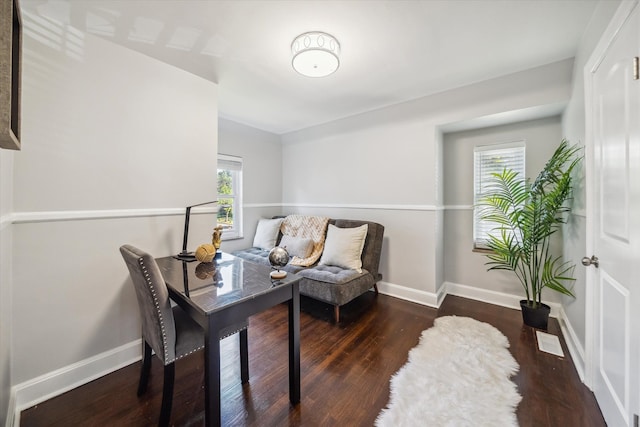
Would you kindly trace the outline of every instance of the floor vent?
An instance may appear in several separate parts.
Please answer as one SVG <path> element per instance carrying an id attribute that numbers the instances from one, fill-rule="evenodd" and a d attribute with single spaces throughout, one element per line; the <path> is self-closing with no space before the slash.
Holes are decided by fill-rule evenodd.
<path id="1" fill-rule="evenodd" d="M 545 352 L 561 357 L 564 357 L 564 354 L 558 336 L 539 331 L 536 331 L 536 336 L 539 350 Z"/>

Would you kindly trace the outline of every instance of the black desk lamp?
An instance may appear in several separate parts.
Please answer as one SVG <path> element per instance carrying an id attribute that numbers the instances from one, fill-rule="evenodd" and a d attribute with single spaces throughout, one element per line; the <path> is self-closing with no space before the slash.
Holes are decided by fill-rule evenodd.
<path id="1" fill-rule="evenodd" d="M 189 224 L 191 208 L 205 205 L 218 203 L 216 199 L 215 201 L 211 201 L 189 206 L 186 207 L 185 220 L 183 240 L 182 251 L 176 256 L 178 259 L 190 261 L 195 260 L 195 256 L 193 252 L 187 252 L 187 246 L 188 238 Z"/>

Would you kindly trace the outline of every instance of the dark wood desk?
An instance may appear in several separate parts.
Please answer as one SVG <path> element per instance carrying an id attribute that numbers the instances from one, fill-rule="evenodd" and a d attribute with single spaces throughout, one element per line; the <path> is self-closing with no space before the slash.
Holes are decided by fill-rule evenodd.
<path id="1" fill-rule="evenodd" d="M 221 426 L 220 377 L 220 331 L 233 325 L 240 324 L 250 316 L 283 302 L 288 302 L 289 324 L 289 387 L 290 401 L 294 406 L 300 402 L 300 365 L 299 276 L 290 273 L 282 280 L 272 281 L 269 275 L 271 268 L 243 260 L 228 254 L 223 253 L 221 258 L 211 263 L 186 262 L 170 257 L 156 259 L 168 287 L 171 298 L 204 328 L 205 334 L 205 421 L 208 426 Z M 241 366 L 242 383 L 248 381 L 247 330 L 241 331 L 240 344 L 242 357 Z"/>

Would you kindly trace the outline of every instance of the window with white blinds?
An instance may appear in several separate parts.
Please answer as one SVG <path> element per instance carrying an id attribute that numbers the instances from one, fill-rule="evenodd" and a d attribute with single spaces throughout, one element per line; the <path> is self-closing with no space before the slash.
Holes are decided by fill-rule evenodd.
<path id="1" fill-rule="evenodd" d="M 217 173 L 218 203 L 217 224 L 223 226 L 222 240 L 242 237 L 242 176 L 243 162 L 241 157 L 232 156 L 219 154 L 217 162 Z"/>
<path id="2" fill-rule="evenodd" d="M 481 209 L 478 205 L 487 193 L 487 185 L 494 179 L 492 174 L 501 172 L 506 168 L 513 170 L 523 177 L 525 176 L 525 141 L 519 141 L 514 143 L 479 146 L 474 149 L 474 224 L 473 231 L 475 248 L 487 248 L 486 244 L 488 240 L 488 235 L 496 228 L 497 224 L 493 222 L 480 219 L 482 215 Z"/>

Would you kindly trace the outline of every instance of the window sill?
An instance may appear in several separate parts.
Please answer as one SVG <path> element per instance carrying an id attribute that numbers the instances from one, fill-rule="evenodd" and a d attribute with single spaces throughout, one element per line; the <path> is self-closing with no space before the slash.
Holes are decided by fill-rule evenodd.
<path id="1" fill-rule="evenodd" d="M 224 238 L 224 233 L 223 236 L 221 240 L 224 242 L 225 241 L 241 240 L 245 237 L 242 235 L 232 235 L 225 237 Z"/>
<path id="2" fill-rule="evenodd" d="M 472 250 L 472 252 L 476 253 L 485 254 L 490 254 L 494 253 L 494 251 L 490 249 L 487 248 L 475 247 Z"/>

